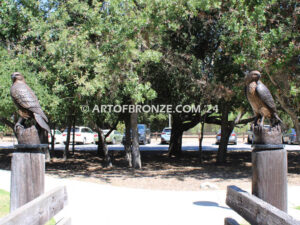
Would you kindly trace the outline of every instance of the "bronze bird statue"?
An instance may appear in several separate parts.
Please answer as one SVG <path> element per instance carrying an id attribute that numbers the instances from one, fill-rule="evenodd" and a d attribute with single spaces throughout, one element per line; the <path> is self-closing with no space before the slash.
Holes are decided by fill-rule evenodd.
<path id="1" fill-rule="evenodd" d="M 259 125 L 259 128 L 263 129 L 264 120 L 265 118 L 270 119 L 270 120 L 273 126 L 274 125 L 282 122 L 278 115 L 277 116 L 277 112 L 274 100 L 269 90 L 260 80 L 261 75 L 259 71 L 251 71 L 250 73 L 245 76 L 245 84 L 246 82 L 245 90 L 246 96 L 254 112 L 256 117 L 254 122 L 254 126 Z M 260 120 L 260 124 L 256 123 Z"/>
<path id="2" fill-rule="evenodd" d="M 43 129 L 50 133 L 50 129 L 48 125 L 48 120 L 42 109 L 38 100 L 35 94 L 32 90 L 26 83 L 24 78 L 22 74 L 18 72 L 14 72 L 11 76 L 12 81 L 13 83 L 11 87 L 10 92 L 12 98 L 19 110 L 18 112 L 20 116 L 19 120 L 15 126 L 15 130 L 16 130 L 18 126 L 24 127 L 23 124 L 25 120 L 32 118 L 34 118 L 38 125 Z"/>

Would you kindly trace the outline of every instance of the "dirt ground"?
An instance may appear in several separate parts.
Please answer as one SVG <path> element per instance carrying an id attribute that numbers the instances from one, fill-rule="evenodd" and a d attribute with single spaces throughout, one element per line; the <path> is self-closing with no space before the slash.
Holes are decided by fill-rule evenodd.
<path id="1" fill-rule="evenodd" d="M 184 152 L 181 158 L 169 158 L 165 153 L 141 152 L 143 168 L 140 170 L 135 170 L 128 168 L 125 159 L 124 153 L 120 152 L 113 155 L 113 168 L 104 168 L 102 165 L 103 159 L 99 157 L 93 152 L 75 152 L 65 163 L 62 158 L 62 152 L 55 152 L 51 161 L 46 164 L 46 174 L 57 177 L 76 179 L 119 186 L 148 189 L 167 190 L 190 190 L 194 191 L 206 189 L 225 189 L 227 185 L 236 185 L 244 189 L 251 189 L 251 152 L 232 152 L 228 154 L 228 162 L 223 165 L 216 165 L 216 153 L 212 152 L 203 152 L 203 164 L 199 163 L 199 156 L 197 152 Z M 300 185 L 300 152 L 289 152 L 288 155 L 288 185 Z M 10 164 L 11 154 L 5 150 L 0 150 L 0 169 L 10 170 Z"/>

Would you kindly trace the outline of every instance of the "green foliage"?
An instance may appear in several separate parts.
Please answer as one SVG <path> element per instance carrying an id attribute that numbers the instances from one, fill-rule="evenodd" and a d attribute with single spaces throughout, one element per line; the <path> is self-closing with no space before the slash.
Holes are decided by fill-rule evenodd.
<path id="1" fill-rule="evenodd" d="M 123 134 L 124 132 L 125 134 L 125 125 L 126 124 L 122 123 L 119 122 L 117 126 L 116 130 Z"/>
<path id="2" fill-rule="evenodd" d="M 53 217 L 51 220 L 46 223 L 46 225 L 55 225 L 56 223 L 55 219 Z"/>
<path id="3" fill-rule="evenodd" d="M 16 71 L 20 71 L 24 76 L 27 83 L 33 90 L 36 94 L 39 100 L 41 105 L 45 110 L 46 113 L 48 113 L 55 109 L 56 101 L 58 101 L 57 97 L 50 95 L 47 88 L 43 85 L 40 82 L 39 76 L 35 73 L 26 68 L 26 63 L 22 55 L 15 57 L 6 50 L 2 48 L 0 48 L 0 92 L 0 96 L 2 103 L 0 106 L 0 113 L 1 117 L 11 120 L 11 118 L 17 110 L 17 109 L 13 103 L 10 94 L 10 88 L 12 84 L 11 78 L 11 74 Z"/>
<path id="4" fill-rule="evenodd" d="M 12 134 L 12 131 L 10 127 L 4 125 L 0 125 L 0 135 L 1 133 L 5 135 L 8 134 Z"/>
<path id="5" fill-rule="evenodd" d="M 137 122 L 145 124 L 150 128 L 151 132 L 161 132 L 163 129 L 164 128 L 169 126 L 169 115 L 164 113 L 153 113 L 147 114 L 149 113 L 144 113 L 139 116 L 139 121 Z"/>
<path id="6" fill-rule="evenodd" d="M 95 104 L 120 104 L 126 101 L 137 103 L 143 102 L 147 99 L 153 99 L 156 95 L 149 82 L 143 82 L 139 79 L 138 70 L 145 62 L 158 60 L 161 56 L 154 51 L 142 52 L 139 45 L 139 34 L 134 31 L 139 30 L 146 22 L 136 17 L 132 2 L 128 2 L 125 12 L 119 1 L 110 1 L 105 11 L 103 4 L 95 1 L 90 3 L 74 0 L 65 2 L 59 2 L 59 7 L 49 13 L 48 17 L 31 18 L 30 23 L 31 28 L 25 35 L 27 40 L 32 40 L 23 51 L 34 70 L 38 73 L 42 83 L 50 88 L 50 93 L 58 97 L 55 108 L 51 114 L 55 121 L 58 116 L 65 118 L 74 114 L 78 117 L 82 115 L 87 124 L 97 116 L 102 123 L 114 120 L 115 116 L 106 114 L 90 116 L 86 114 L 81 114 L 80 105 L 89 105 L 92 109 Z M 39 49 L 36 48 L 36 43 L 39 43 Z M 52 5 L 57 1 L 51 1 Z"/>
<path id="7" fill-rule="evenodd" d="M 293 114 L 300 115 L 299 107 L 300 97 L 299 93 L 300 87 L 300 79 L 299 75 L 300 68 L 299 57 L 300 53 L 299 44 L 299 4 L 295 1 L 273 1 L 265 0 L 258 3 L 249 1 L 236 1 L 232 0 L 223 5 L 221 21 L 224 25 L 224 30 L 221 36 L 221 49 L 220 54 L 224 53 L 233 59 L 233 63 L 244 71 L 259 70 L 262 72 L 262 79 L 270 89 L 276 99 L 280 102 L 280 106 L 291 116 Z"/>
<path id="8" fill-rule="evenodd" d="M 11 117 L 15 109 L 10 96 L 10 92 L 11 80 L 10 76 L 13 71 L 15 71 L 14 63 L 12 59 L 9 57 L 8 52 L 4 49 L 0 49 L 0 95 L 1 101 L 0 108 L 1 116 L 7 118 Z"/>
<path id="9" fill-rule="evenodd" d="M 299 115 L 300 90 L 299 73 L 299 8 L 295 0 L 291 1 L 264 0 L 259 2 L 251 1 L 188 0 L 182 1 L 122 0 L 112 0 L 108 2 L 71 0 L 67 1 L 50 0 L 46 1 L 19 1 L 7 0 L 0 5 L 0 95 L 2 102 L 0 109 L 1 117 L 10 118 L 16 110 L 9 96 L 10 74 L 14 71 L 19 71 L 24 74 L 29 85 L 33 88 L 52 123 L 60 127 L 66 126 L 68 118 L 72 115 L 77 117 L 77 123 L 110 127 L 120 116 L 113 113 L 81 113 L 80 105 L 88 105 L 91 109 L 95 105 L 145 103 L 178 105 L 179 104 L 226 104 L 235 116 L 241 109 L 251 111 L 244 95 L 243 82 L 244 72 L 257 68 L 263 72 L 263 79 L 274 93 L 285 97 L 284 101 Z M 141 116 L 142 121 L 159 124 L 153 130 L 159 130 L 168 124 L 167 115 L 148 115 L 148 119 Z"/>

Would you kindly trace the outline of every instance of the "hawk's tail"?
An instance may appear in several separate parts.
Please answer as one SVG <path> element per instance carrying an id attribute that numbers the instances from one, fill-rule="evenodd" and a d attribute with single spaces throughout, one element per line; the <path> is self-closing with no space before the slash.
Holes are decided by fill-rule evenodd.
<path id="1" fill-rule="evenodd" d="M 39 126 L 45 130 L 49 133 L 50 133 L 50 129 L 48 125 L 45 121 L 43 117 L 40 115 L 36 113 L 34 113 L 34 116 L 36 121 L 39 125 Z"/>
<path id="2" fill-rule="evenodd" d="M 274 115 L 272 119 L 271 118 L 272 124 L 273 125 L 279 125 L 277 124 L 282 125 L 283 125 L 283 121 L 281 120 L 277 114 L 278 113 L 274 113 Z"/>

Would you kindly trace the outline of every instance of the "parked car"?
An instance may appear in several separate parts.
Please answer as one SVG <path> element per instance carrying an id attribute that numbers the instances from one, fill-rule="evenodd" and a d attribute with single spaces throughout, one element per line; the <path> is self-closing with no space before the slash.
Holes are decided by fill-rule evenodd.
<path id="1" fill-rule="evenodd" d="M 237 143 L 237 136 L 235 132 L 233 130 L 229 138 L 228 144 L 231 144 L 229 143 L 236 145 Z M 220 129 L 217 133 L 216 138 L 216 143 L 217 145 L 220 144 L 221 138 L 221 131 Z"/>
<path id="2" fill-rule="evenodd" d="M 252 144 L 253 138 L 253 133 L 252 129 L 251 129 L 246 132 L 248 133 L 247 142 L 248 144 Z"/>
<path id="3" fill-rule="evenodd" d="M 92 133 L 94 134 L 94 141 L 97 145 L 99 140 L 98 133 L 97 132 Z"/>
<path id="4" fill-rule="evenodd" d="M 144 124 L 138 124 L 137 126 L 138 130 L 139 140 L 139 144 L 141 144 L 146 145 L 147 143 L 150 144 L 151 142 L 151 133 L 149 128 Z M 125 142 L 125 133 L 124 133 L 122 141 L 122 144 L 126 143 Z"/>
<path id="5" fill-rule="evenodd" d="M 59 143 L 63 143 L 64 141 L 64 139 L 62 133 L 58 130 L 51 130 L 51 134 L 54 136 L 55 144 Z M 51 143 L 52 141 L 51 135 L 49 133 L 48 135 L 48 142 Z"/>
<path id="6" fill-rule="evenodd" d="M 295 144 L 299 143 L 297 141 L 297 137 L 295 129 L 292 128 L 287 131 L 288 132 L 283 133 L 283 143 L 291 144 Z"/>
<path id="7" fill-rule="evenodd" d="M 151 142 L 151 133 L 149 128 L 144 124 L 138 124 L 138 131 L 139 139 L 139 143 L 145 145 L 148 143 L 149 145 Z"/>
<path id="8" fill-rule="evenodd" d="M 164 128 L 161 134 L 161 144 L 170 143 L 171 132 L 171 128 L 169 127 L 165 127 L 167 128 Z"/>
<path id="9" fill-rule="evenodd" d="M 115 130 L 114 129 L 106 139 L 106 142 L 109 143 L 113 144 L 120 143 L 122 141 L 123 135 L 119 132 Z M 111 130 L 106 129 L 108 130 L 103 130 L 103 134 L 105 135 Z"/>
<path id="10" fill-rule="evenodd" d="M 73 132 L 75 132 L 75 144 L 91 144 L 95 143 L 94 134 L 94 133 L 90 128 L 86 127 L 75 127 L 75 131 L 72 127 L 71 132 L 70 143 L 74 142 L 73 141 Z M 67 136 L 68 129 L 65 129 L 63 133 L 64 140 L 64 144 L 65 142 L 66 144 Z"/>

